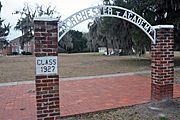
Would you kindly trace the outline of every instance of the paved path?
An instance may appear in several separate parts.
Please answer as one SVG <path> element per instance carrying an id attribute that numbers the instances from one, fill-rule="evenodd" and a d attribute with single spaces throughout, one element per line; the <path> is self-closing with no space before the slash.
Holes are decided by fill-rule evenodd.
<path id="1" fill-rule="evenodd" d="M 61 116 L 65 116 L 83 113 L 92 112 L 125 106 L 144 103 L 150 101 L 150 79 L 146 77 L 135 75 L 128 75 L 126 76 L 120 76 L 96 78 L 91 79 L 89 78 L 85 80 L 76 80 L 60 81 L 61 108 Z M 35 95 L 34 91 L 35 85 L 33 84 L 21 84 L 23 85 L 3 86 L 0 87 L 0 120 L 35 120 L 36 118 Z M 176 84 L 174 88 L 175 88 L 174 93 L 174 97 L 180 97 L 180 84 Z"/>

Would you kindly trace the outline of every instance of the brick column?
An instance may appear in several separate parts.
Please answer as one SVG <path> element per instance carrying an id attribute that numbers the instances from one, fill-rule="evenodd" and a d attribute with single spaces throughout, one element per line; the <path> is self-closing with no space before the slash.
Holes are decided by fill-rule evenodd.
<path id="1" fill-rule="evenodd" d="M 156 32 L 156 44 L 152 44 L 151 47 L 151 53 L 152 59 L 151 68 L 152 66 L 151 73 L 151 80 L 152 78 L 151 85 L 151 99 L 154 100 L 172 99 L 173 97 L 173 92 L 174 74 L 174 54 L 173 50 L 174 42 L 174 37 L 173 26 L 167 25 L 163 26 L 155 26 Z"/>
<path id="2" fill-rule="evenodd" d="M 57 60 L 58 52 L 57 54 L 58 48 L 58 36 L 57 38 L 58 32 L 58 24 L 57 26 L 58 19 L 48 18 L 36 18 L 34 21 L 34 31 L 35 49 L 34 53 L 36 57 L 36 81 L 35 79 L 36 87 L 36 96 L 37 116 L 37 120 L 55 120 L 60 118 L 60 108 L 59 87 L 59 76 L 55 67 L 50 66 L 53 65 L 57 64 Z M 40 67 L 37 66 L 40 65 Z"/>

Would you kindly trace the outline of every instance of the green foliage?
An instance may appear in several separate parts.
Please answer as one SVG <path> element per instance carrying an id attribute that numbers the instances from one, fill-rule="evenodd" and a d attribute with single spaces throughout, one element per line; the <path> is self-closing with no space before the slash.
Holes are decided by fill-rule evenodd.
<path id="1" fill-rule="evenodd" d="M 175 49 L 179 49 L 180 51 L 180 15 L 179 17 L 180 11 L 180 4 L 179 0 L 142 0 L 116 0 L 114 1 L 114 5 L 115 5 L 127 8 L 135 12 L 144 18 L 152 25 L 156 25 L 161 24 L 159 25 L 166 24 L 173 24 L 175 27 Z M 140 34 L 137 36 L 141 36 L 141 32 Z M 137 38 L 140 39 L 141 37 Z M 134 32 L 134 27 L 133 30 Z M 137 44 L 136 42 L 135 44 Z"/>
<path id="2" fill-rule="evenodd" d="M 62 39 L 59 43 L 59 46 L 66 50 L 68 53 L 74 53 L 87 51 L 87 45 L 86 47 L 87 40 L 84 36 L 83 38 L 83 33 L 78 31 L 72 30 L 70 30 Z"/>
<path id="3" fill-rule="evenodd" d="M 149 1 L 145 0 L 115 0 L 114 3 L 115 5 L 119 6 L 124 7 L 131 10 L 135 12 L 141 16 L 145 19 L 151 24 L 154 24 L 155 22 L 155 7 L 154 5 L 156 1 L 154 0 Z M 132 24 L 127 23 L 125 23 L 130 25 L 128 26 L 122 26 L 121 29 L 122 27 L 121 31 L 125 30 L 123 29 L 128 29 L 127 31 L 122 34 L 128 35 L 131 38 L 133 43 L 132 46 L 135 50 L 136 54 L 140 55 L 144 54 L 146 49 L 150 49 L 150 41 L 148 37 L 140 30 Z M 124 41 L 129 41 L 130 39 L 128 40 L 126 36 L 124 39 Z M 130 33 L 130 34 L 128 33 L 129 31 Z M 127 46 L 127 44 L 124 45 Z"/>
<path id="4" fill-rule="evenodd" d="M 104 18 L 96 18 L 94 22 L 89 24 L 89 32 L 88 43 L 88 47 L 95 49 L 99 46 L 103 46 L 107 48 L 107 53 L 108 51 L 108 47 L 110 47 L 114 49 L 114 51 L 118 51 L 121 50 L 121 54 L 124 55 L 134 54 L 132 49 L 134 49 L 136 54 L 140 56 L 145 53 L 146 50 L 150 50 L 150 45 L 151 40 L 138 28 L 132 24 L 123 20 L 122 20 L 115 18 L 108 18 L 102 17 Z M 180 3 L 176 0 L 157 0 L 159 1 L 153 0 L 114 0 L 112 5 L 123 7 L 131 10 L 138 14 L 148 21 L 151 25 L 164 24 L 174 24 L 175 26 L 175 43 L 176 49 L 180 49 L 180 15 L 179 17 L 180 11 Z M 112 3 L 108 0 L 104 0 L 103 4 L 108 5 Z"/>
<path id="5" fill-rule="evenodd" d="M 175 48 L 176 50 L 180 50 L 180 4 L 179 0 L 158 0 L 158 2 L 156 2 L 156 10 L 157 8 L 156 12 L 157 16 L 156 21 L 157 24 L 173 24 L 175 27 Z"/>
<path id="6" fill-rule="evenodd" d="M 132 26 L 132 28 L 130 32 L 131 32 L 131 35 L 133 39 L 133 44 L 134 42 L 133 47 L 135 50 L 137 55 L 141 56 L 143 53 L 144 55 L 146 50 L 150 50 L 151 42 L 147 36 L 142 30 L 139 29 L 138 30 L 136 26 Z"/>
<path id="7" fill-rule="evenodd" d="M 170 120 L 166 117 L 160 117 L 160 120 Z"/>
<path id="8" fill-rule="evenodd" d="M 87 47 L 86 44 L 87 40 L 83 37 L 83 33 L 78 31 L 70 30 L 72 31 L 69 31 L 72 36 L 73 50 L 73 52 L 83 52 L 83 50 Z"/>

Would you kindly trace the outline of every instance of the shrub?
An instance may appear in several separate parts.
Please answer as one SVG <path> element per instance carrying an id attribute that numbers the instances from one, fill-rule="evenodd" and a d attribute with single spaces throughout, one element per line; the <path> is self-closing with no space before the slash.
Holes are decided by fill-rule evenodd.
<path id="1" fill-rule="evenodd" d="M 166 117 L 160 117 L 160 120 L 170 120 Z"/>
<path id="2" fill-rule="evenodd" d="M 24 51 L 20 54 L 25 55 L 32 55 L 32 53 L 30 52 L 26 52 Z"/>
<path id="3" fill-rule="evenodd" d="M 20 53 L 16 52 L 12 52 L 12 55 L 18 55 Z"/>
<path id="4" fill-rule="evenodd" d="M 26 52 L 26 55 L 32 55 L 32 53 L 30 52 Z"/>
<path id="5" fill-rule="evenodd" d="M 23 55 L 25 55 L 26 52 L 24 51 L 20 53 Z"/>

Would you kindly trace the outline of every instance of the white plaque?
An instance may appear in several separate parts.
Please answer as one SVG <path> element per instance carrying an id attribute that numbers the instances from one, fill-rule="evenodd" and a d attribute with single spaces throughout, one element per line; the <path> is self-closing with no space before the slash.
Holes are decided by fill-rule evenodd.
<path id="1" fill-rule="evenodd" d="M 57 67 L 57 56 L 48 56 L 44 57 L 36 57 L 36 75 L 46 75 L 53 74 L 57 74 L 57 70 L 58 72 Z"/>

